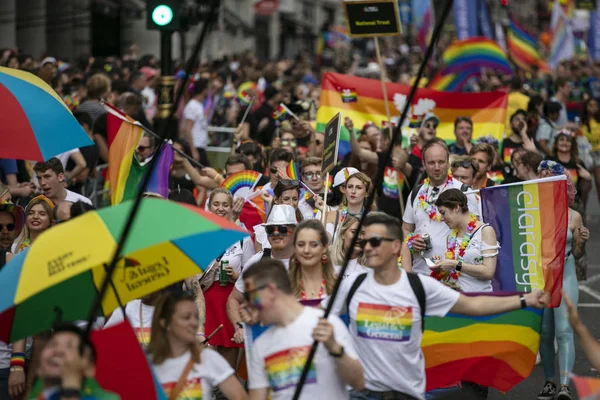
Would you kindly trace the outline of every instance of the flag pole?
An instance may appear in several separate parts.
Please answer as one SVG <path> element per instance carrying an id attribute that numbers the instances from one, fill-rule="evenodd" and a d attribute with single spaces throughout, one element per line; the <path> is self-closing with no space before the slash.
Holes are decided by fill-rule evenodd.
<path id="1" fill-rule="evenodd" d="M 380 78 L 381 84 L 384 100 L 385 109 L 388 123 L 388 138 L 392 138 L 393 136 L 391 120 L 391 115 L 389 105 L 389 100 L 387 94 L 387 89 L 385 83 L 385 79 L 386 77 L 384 65 L 381 55 L 378 37 L 374 37 L 376 56 L 379 64 L 380 70 Z"/>
<path id="2" fill-rule="evenodd" d="M 419 68 L 414 82 L 408 95 L 394 135 L 385 154 L 384 162 L 380 163 L 377 174 L 373 180 L 373 187 L 377 188 L 382 186 L 385 168 L 391 160 L 393 151 L 394 143 L 401 138 L 401 126 L 406 119 L 411 105 L 416 93 L 420 81 L 425 71 L 425 69 L 433 53 L 434 46 L 440 35 L 443 27 L 455 0 L 449 0 L 445 3 L 441 17 L 435 26 L 431 39 Z M 331 312 L 333 306 L 343 277 L 352 255 L 352 251 L 348 250 L 345 255 L 344 263 L 339 273 L 325 310 L 324 318 L 327 318 Z M 294 393 L 293 400 L 298 400 L 312 364 L 319 342 L 314 341 L 305 363 L 299 380 Z M 363 226 L 367 211 L 359 218 L 359 224 L 348 248 L 353 249 L 356 245 L 358 241 L 358 237 Z M 377 190 L 372 190 L 367 199 L 364 209 L 369 210 L 374 202 Z"/>
<path id="3" fill-rule="evenodd" d="M 329 181 L 329 172 L 327 172 L 325 176 L 324 182 L 325 188 L 323 203 L 323 208 L 321 218 L 321 223 L 325 226 L 326 215 L 327 205 L 328 189 L 327 184 Z"/>
<path id="4" fill-rule="evenodd" d="M 143 197 L 143 190 L 138 190 L 137 196 L 125 223 L 122 233 L 120 237 L 112 259 L 106 272 L 106 276 L 103 281 L 89 313 L 87 327 L 84 335 L 89 338 L 91 331 L 93 322 L 101 309 L 103 300 L 110 285 L 111 279 L 126 243 L 132 228 Z M 178 105 L 182 97 L 193 68 L 196 58 L 199 54 L 208 31 L 214 21 L 214 16 L 219 4 L 219 0 L 212 0 L 206 23 L 204 23 L 196 43 L 192 55 L 189 59 L 185 69 L 186 73 L 183 84 L 179 87 L 176 98 L 172 105 L 166 122 L 162 127 L 159 138 L 162 141 L 166 139 L 168 134 L 167 127 L 174 116 Z M 156 154 L 152 159 L 139 187 L 147 187 L 151 179 L 152 173 L 158 162 L 162 146 L 157 148 Z"/>

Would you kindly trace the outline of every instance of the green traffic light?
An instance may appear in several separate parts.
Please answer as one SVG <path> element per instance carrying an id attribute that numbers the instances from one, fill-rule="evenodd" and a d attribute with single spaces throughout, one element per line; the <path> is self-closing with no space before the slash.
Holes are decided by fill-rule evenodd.
<path id="1" fill-rule="evenodd" d="M 172 22 L 173 18 L 173 10 L 169 6 L 165 5 L 159 5 L 153 10 L 152 15 L 152 21 L 159 26 L 163 26 L 167 25 Z"/>

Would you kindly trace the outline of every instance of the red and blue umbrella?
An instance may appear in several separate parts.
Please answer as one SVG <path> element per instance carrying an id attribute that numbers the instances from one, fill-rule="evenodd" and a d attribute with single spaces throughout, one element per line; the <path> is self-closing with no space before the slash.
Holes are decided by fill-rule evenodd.
<path id="1" fill-rule="evenodd" d="M 71 149 L 92 145 L 93 142 L 82 128 L 66 105 L 54 90 L 40 78 L 28 72 L 15 69 L 0 67 L 0 101 L 2 105 L 0 113 L 0 158 L 31 160 L 42 162 Z"/>

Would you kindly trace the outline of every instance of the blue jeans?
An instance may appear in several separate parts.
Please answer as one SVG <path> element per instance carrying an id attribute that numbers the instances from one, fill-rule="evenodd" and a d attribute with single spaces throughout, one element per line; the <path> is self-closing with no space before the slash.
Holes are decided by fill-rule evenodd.
<path id="1" fill-rule="evenodd" d="M 10 368 L 4 368 L 0 369 L 0 400 L 12 400 L 8 393 L 8 380 L 10 372 Z"/>
<path id="2" fill-rule="evenodd" d="M 375 392 L 366 390 L 359 392 L 352 390 L 350 393 L 350 399 L 353 400 L 417 400 L 415 397 L 398 392 Z"/>
<path id="3" fill-rule="evenodd" d="M 566 385 L 569 381 L 569 374 L 573 369 L 575 357 L 575 350 L 573 332 L 568 320 L 568 313 L 564 299 L 558 308 L 552 309 L 548 308 L 543 311 L 540 346 L 539 350 L 546 381 L 554 381 L 556 376 L 555 371 L 555 353 L 554 342 L 555 336 L 558 346 L 559 372 L 561 385 Z M 577 306 L 579 293 L 577 280 L 575 272 L 575 263 L 572 255 L 567 258 L 563 278 L 563 288 L 573 303 Z"/>

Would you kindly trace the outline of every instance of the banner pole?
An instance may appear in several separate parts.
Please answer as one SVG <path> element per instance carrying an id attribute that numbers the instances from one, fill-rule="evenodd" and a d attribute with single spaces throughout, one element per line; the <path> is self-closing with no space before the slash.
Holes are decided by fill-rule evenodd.
<path id="1" fill-rule="evenodd" d="M 321 221 L 324 227 L 325 227 L 326 214 L 327 206 L 328 189 L 327 184 L 329 180 L 329 172 L 327 172 L 325 176 L 324 185 L 325 185 L 324 200 L 323 198 L 324 203 L 321 217 Z"/>
<path id="2" fill-rule="evenodd" d="M 387 94 L 387 89 L 385 83 L 385 67 L 381 55 L 378 37 L 374 37 L 374 41 L 376 54 L 380 69 L 380 78 L 384 100 L 385 109 L 388 123 L 388 138 L 392 138 L 393 134 L 392 130 L 391 117 L 389 105 L 389 100 Z"/>

